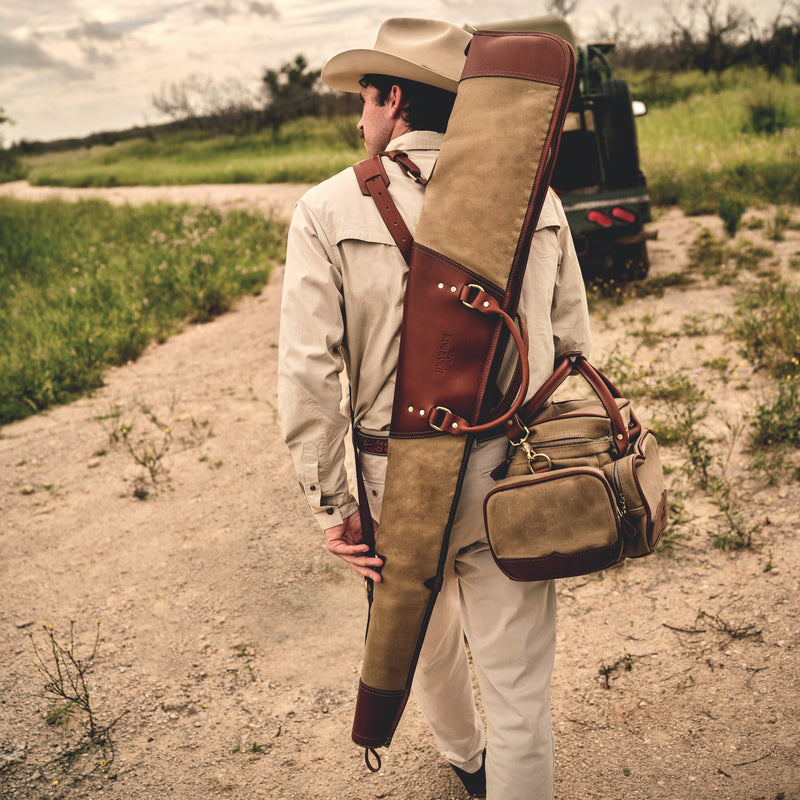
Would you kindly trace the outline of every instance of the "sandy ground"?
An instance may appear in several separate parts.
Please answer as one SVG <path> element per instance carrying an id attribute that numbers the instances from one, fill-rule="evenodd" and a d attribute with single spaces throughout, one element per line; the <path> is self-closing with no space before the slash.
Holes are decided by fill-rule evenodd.
<path id="1" fill-rule="evenodd" d="M 108 372 L 107 385 L 93 396 L 3 428 L 0 441 L 0 798 L 110 797 L 126 800 L 218 798 L 442 800 L 466 796 L 440 756 L 412 700 L 379 774 L 369 774 L 349 736 L 367 607 L 356 575 L 328 555 L 301 498 L 276 424 L 275 385 L 281 270 L 259 296 L 244 299 L 233 312 L 149 349 L 137 362 Z M 691 488 L 686 507 L 691 520 L 669 551 L 595 576 L 559 582 L 559 639 L 553 693 L 558 799 L 800 800 L 800 687 L 798 593 L 800 487 L 787 481 L 747 497 L 747 520 L 760 526 L 753 548 L 728 554 L 710 546 L 716 508 Z M 58 765 L 80 728 L 45 724 L 52 702 L 42 698 L 30 633 L 47 661 L 44 621 L 64 643 L 74 619 L 77 655 L 87 658 L 99 618 L 101 640 L 89 679 L 92 705 L 101 725 L 118 718 L 112 730 L 116 758 L 106 766 L 91 752 L 62 775 Z M 631 303 L 593 315 L 597 362 L 617 348 L 631 350 L 623 331 L 643 324 L 679 331 L 685 319 L 730 312 L 731 291 L 712 284 Z M 205 187 L 86 191 L 113 201 L 162 199 L 269 208 L 285 218 L 303 187 Z M 174 445 L 161 461 L 170 472 L 143 501 L 131 495 L 141 471 L 108 435 L 123 420 L 144 428 L 143 407 L 171 425 Z M 650 246 L 653 276 L 680 269 L 699 226 L 720 224 L 670 211 L 655 223 L 660 238 Z M 669 356 L 678 365 L 733 351 L 733 344 L 713 334 L 671 339 Z M 719 389 L 719 407 L 744 413 L 758 396 L 758 379 L 747 371 L 744 389 Z M 29 197 L 80 194 L 7 183 L 0 193 Z M 774 249 L 783 266 L 800 248 L 796 231 Z M 647 361 L 654 352 L 641 347 L 634 358 Z"/>

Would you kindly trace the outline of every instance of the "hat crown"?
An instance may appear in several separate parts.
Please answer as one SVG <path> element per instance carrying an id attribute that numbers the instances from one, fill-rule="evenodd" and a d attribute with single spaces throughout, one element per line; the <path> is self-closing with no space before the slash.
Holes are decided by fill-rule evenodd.
<path id="1" fill-rule="evenodd" d="M 457 82 L 462 72 L 465 60 L 465 50 L 472 36 L 461 28 L 445 21 L 411 18 L 392 18 L 385 21 L 379 29 L 374 46 L 374 50 L 398 57 L 442 75 Z"/>
<path id="2" fill-rule="evenodd" d="M 455 24 L 437 20 L 414 18 L 391 18 L 382 23 L 372 49 L 349 50 L 332 57 L 323 68 L 321 78 L 330 87 L 356 93 L 361 89 L 358 82 L 365 74 L 381 74 L 396 78 L 411 80 L 455 92 L 465 63 L 467 46 L 471 39 L 471 34 Z"/>

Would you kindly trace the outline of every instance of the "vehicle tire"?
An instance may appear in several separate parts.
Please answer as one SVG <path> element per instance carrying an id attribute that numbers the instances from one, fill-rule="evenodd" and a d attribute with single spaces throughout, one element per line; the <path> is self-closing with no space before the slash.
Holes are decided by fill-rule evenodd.
<path id="1" fill-rule="evenodd" d="M 638 143 L 629 87 L 625 81 L 620 79 L 611 79 L 600 84 L 599 93 L 602 99 L 602 114 L 600 122 L 600 130 L 606 170 L 606 182 L 609 188 L 630 186 L 637 180 L 640 169 Z"/>
<path id="2" fill-rule="evenodd" d="M 613 261 L 613 274 L 615 279 L 620 282 L 645 279 L 649 270 L 649 259 L 646 241 L 633 244 L 614 244 L 612 249 Z"/>

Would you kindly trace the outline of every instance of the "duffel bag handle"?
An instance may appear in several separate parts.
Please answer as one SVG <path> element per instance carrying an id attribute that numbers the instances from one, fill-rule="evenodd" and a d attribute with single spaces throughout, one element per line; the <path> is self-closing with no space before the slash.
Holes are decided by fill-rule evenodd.
<path id="1" fill-rule="evenodd" d="M 630 429 L 625 423 L 615 399 L 623 397 L 613 383 L 588 362 L 580 351 L 572 351 L 563 355 L 556 363 L 553 373 L 514 418 L 508 420 L 506 432 L 511 441 L 521 441 L 525 437 L 527 429 L 525 422 L 535 416 L 558 388 L 571 374 L 579 374 L 590 386 L 601 402 L 610 420 L 615 447 L 620 455 L 626 452 L 631 436 L 637 435 L 641 426 L 632 413 Z"/>
<path id="2" fill-rule="evenodd" d="M 512 382 L 511 393 L 516 389 L 516 397 L 506 412 L 497 418 L 484 423 L 470 425 L 467 420 L 443 406 L 435 406 L 428 412 L 428 424 L 435 430 L 455 434 L 477 433 L 500 427 L 513 419 L 520 411 L 528 388 L 530 375 L 527 342 L 527 332 L 521 319 L 518 327 L 514 320 L 502 308 L 497 300 L 477 284 L 465 284 L 459 291 L 459 300 L 467 307 L 486 315 L 493 314 L 499 316 L 509 331 L 517 349 L 519 357 L 520 377 L 518 384 L 514 386 L 516 382 Z M 499 405 L 505 405 L 505 398 Z"/>

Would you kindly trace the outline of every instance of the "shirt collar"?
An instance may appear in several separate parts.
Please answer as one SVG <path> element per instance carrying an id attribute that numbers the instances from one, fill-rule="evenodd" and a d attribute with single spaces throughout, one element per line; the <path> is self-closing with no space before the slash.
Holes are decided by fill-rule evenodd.
<path id="1" fill-rule="evenodd" d="M 433 131 L 415 130 L 403 134 L 390 141 L 386 148 L 387 151 L 396 150 L 408 151 L 415 150 L 440 150 L 444 134 Z"/>

